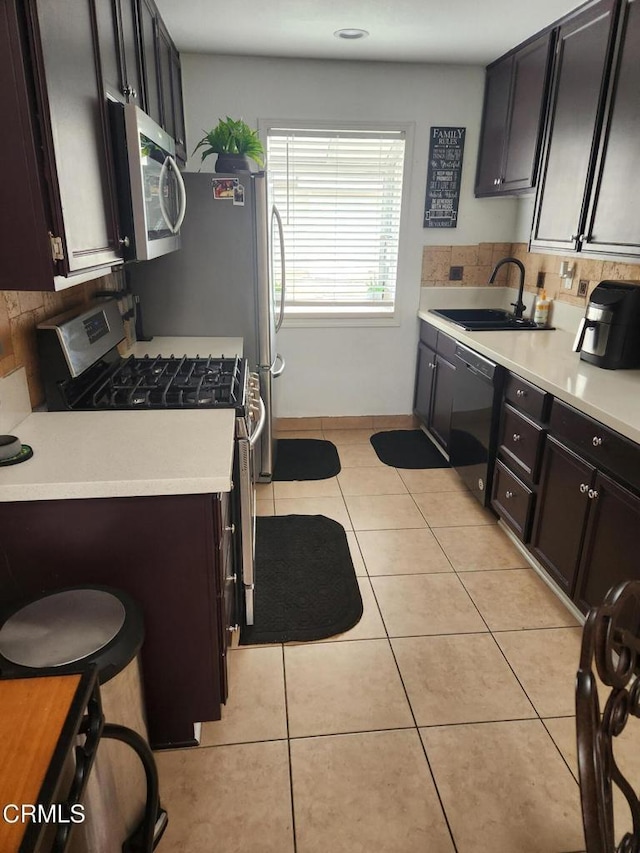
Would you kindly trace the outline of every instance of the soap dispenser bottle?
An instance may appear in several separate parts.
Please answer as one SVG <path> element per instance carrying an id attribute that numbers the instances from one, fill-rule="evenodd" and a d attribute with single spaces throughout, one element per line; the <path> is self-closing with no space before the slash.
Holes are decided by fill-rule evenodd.
<path id="1" fill-rule="evenodd" d="M 533 318 L 536 325 L 543 327 L 548 324 L 550 304 L 551 304 L 551 299 L 547 298 L 546 292 L 543 288 L 540 295 L 537 299 Z"/>

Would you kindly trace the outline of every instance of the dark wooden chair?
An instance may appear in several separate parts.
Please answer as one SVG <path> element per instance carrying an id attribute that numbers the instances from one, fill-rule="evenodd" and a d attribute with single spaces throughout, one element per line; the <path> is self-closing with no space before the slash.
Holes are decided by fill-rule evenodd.
<path id="1" fill-rule="evenodd" d="M 640 803 L 637 792 L 622 774 L 614 757 L 614 744 L 632 716 L 640 718 L 640 581 L 626 581 L 612 588 L 601 606 L 591 609 L 584 626 L 580 663 L 576 684 L 576 717 L 579 779 L 587 853 L 640 853 Z M 633 830 L 617 842 L 614 825 L 613 798 L 614 785 L 621 791 L 627 802 L 633 819 Z M 605 702 L 601 706 L 595 676 L 596 671 L 603 685 L 611 689 Z"/>

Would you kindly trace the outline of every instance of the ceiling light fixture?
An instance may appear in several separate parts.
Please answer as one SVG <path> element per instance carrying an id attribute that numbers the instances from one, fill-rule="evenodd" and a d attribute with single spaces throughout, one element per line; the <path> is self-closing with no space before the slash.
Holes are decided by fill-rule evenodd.
<path id="1" fill-rule="evenodd" d="M 368 36 L 369 32 L 366 30 L 358 28 L 345 28 L 334 31 L 334 36 L 337 38 L 349 40 L 355 40 L 364 38 Z"/>

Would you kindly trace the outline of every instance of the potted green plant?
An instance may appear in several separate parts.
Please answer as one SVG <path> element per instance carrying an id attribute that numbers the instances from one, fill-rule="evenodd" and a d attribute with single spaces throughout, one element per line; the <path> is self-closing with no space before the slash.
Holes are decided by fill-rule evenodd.
<path id="1" fill-rule="evenodd" d="M 226 120 L 220 120 L 216 127 L 205 135 L 196 146 L 193 153 L 202 148 L 201 162 L 214 153 L 218 155 L 215 167 L 216 173 L 226 173 L 240 171 L 250 171 L 249 160 L 253 160 L 261 167 L 263 163 L 264 150 L 257 131 L 250 128 L 242 119 L 234 120 L 227 116 Z"/>

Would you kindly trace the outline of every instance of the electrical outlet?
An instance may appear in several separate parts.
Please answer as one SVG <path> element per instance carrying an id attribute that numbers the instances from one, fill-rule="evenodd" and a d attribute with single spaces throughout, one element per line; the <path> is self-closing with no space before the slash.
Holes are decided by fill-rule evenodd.
<path id="1" fill-rule="evenodd" d="M 449 272 L 449 281 L 462 281 L 464 268 L 463 266 L 451 266 Z"/>
<path id="2" fill-rule="evenodd" d="M 536 288 L 541 289 L 545 287 L 545 276 L 546 276 L 545 272 L 540 271 L 537 275 L 536 286 Z"/>
<path id="3" fill-rule="evenodd" d="M 586 296 L 588 289 L 588 280 L 580 279 L 579 282 L 577 293 L 578 296 Z"/>

